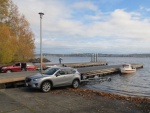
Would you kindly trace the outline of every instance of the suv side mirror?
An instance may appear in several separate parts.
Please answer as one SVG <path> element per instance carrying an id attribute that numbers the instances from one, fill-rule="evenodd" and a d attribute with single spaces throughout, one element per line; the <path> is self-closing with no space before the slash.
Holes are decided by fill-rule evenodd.
<path id="1" fill-rule="evenodd" d="M 60 74 L 60 73 L 56 73 L 56 77 L 61 75 Z"/>

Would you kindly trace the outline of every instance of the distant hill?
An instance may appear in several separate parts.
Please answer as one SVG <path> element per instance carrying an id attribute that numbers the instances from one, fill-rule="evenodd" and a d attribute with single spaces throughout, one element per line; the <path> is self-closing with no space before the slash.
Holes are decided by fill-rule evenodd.
<path id="1" fill-rule="evenodd" d="M 43 55 L 44 57 L 49 56 L 65 57 L 69 57 L 67 56 L 72 57 L 91 57 L 95 55 L 96 56 L 97 54 L 97 57 L 150 57 L 150 54 L 105 54 L 97 53 L 99 54 L 87 53 L 83 53 L 69 54 L 52 54 L 44 53 Z M 36 57 L 39 57 L 41 55 L 39 54 L 35 54 Z"/>

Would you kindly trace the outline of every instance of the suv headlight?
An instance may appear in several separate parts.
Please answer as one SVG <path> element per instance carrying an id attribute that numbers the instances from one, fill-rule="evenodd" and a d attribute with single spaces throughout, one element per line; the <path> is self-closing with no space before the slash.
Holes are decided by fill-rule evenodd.
<path id="1" fill-rule="evenodd" d="M 37 78 L 33 79 L 33 81 L 37 81 L 41 79 L 40 78 Z"/>
<path id="2" fill-rule="evenodd" d="M 2 67 L 2 69 L 6 69 L 8 67 Z"/>

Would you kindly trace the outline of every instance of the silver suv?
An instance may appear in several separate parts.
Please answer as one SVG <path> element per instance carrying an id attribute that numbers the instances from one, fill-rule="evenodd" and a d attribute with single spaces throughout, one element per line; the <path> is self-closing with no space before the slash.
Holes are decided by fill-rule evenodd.
<path id="1" fill-rule="evenodd" d="M 72 85 L 73 88 L 78 88 L 81 80 L 80 74 L 77 70 L 77 69 L 72 68 L 68 67 L 55 67 L 54 65 L 54 67 L 47 69 L 44 74 L 41 74 L 39 73 L 35 75 L 27 77 L 26 78 L 25 80 L 26 86 L 34 88 L 36 88 L 40 89 L 44 92 L 48 92 L 50 91 L 52 87 L 56 87 Z"/>

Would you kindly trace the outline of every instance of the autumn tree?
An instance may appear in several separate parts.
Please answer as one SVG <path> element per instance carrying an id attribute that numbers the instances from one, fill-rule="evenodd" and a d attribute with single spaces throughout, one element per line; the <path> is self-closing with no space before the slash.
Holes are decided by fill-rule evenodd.
<path id="1" fill-rule="evenodd" d="M 16 40 L 16 39 L 11 33 L 11 29 L 10 31 L 9 27 L 4 24 L 0 24 L 1 27 L 0 32 L 0 63 L 6 63 L 11 62 L 14 58 L 15 53 L 16 49 L 16 44 L 15 46 Z"/>
<path id="2" fill-rule="evenodd" d="M 16 53 L 16 55 L 15 53 L 17 59 L 14 60 L 20 59 L 19 60 L 21 61 L 28 60 L 28 58 L 32 58 L 33 57 L 34 49 L 34 38 L 32 38 L 33 36 L 33 34 L 29 28 L 29 24 L 26 20 L 24 16 L 22 16 L 19 18 L 19 22 L 17 28 L 17 32 L 18 30 L 17 35 L 18 39 L 17 44 L 17 48 L 18 46 Z"/>
<path id="3" fill-rule="evenodd" d="M 0 25 L 0 33 L 3 33 L 0 35 L 0 39 L 2 40 L 0 44 L 0 48 L 4 48 L 3 49 L 4 52 L 5 50 L 5 55 L 1 50 L 0 55 L 0 63 L 6 63 L 14 61 L 25 61 L 29 59 L 34 57 L 34 47 L 35 49 L 34 42 L 34 36 L 30 28 L 30 26 L 27 20 L 26 20 L 24 15 L 20 15 L 18 11 L 18 7 L 10 0 L 0 0 L 0 4 L 3 4 L 3 9 L 6 9 L 2 11 L 0 11 L 3 15 L 1 19 L 0 20 L 1 24 Z M 4 43 L 5 44 L 5 48 L 2 47 L 4 47 Z M 6 60 L 7 58 L 8 57 L 9 60 Z M 8 54 L 12 54 L 9 56 L 8 55 Z M 2 32 L 5 31 L 4 33 Z M 4 59 L 5 57 L 5 61 Z M 8 2 L 5 2 L 6 1 Z"/>
<path id="4" fill-rule="evenodd" d="M 8 0 L 0 0 L 0 63 L 6 63 L 11 62 L 14 58 L 14 53 L 16 52 L 14 52 L 16 49 L 15 43 L 16 39 L 14 35 L 12 34 L 11 30 L 5 23 L 8 18 L 8 10 L 9 4 Z"/>
<path id="5" fill-rule="evenodd" d="M 3 21 L 7 18 L 8 14 L 8 10 L 9 4 L 8 0 L 0 0 L 0 23 L 5 22 Z"/>

